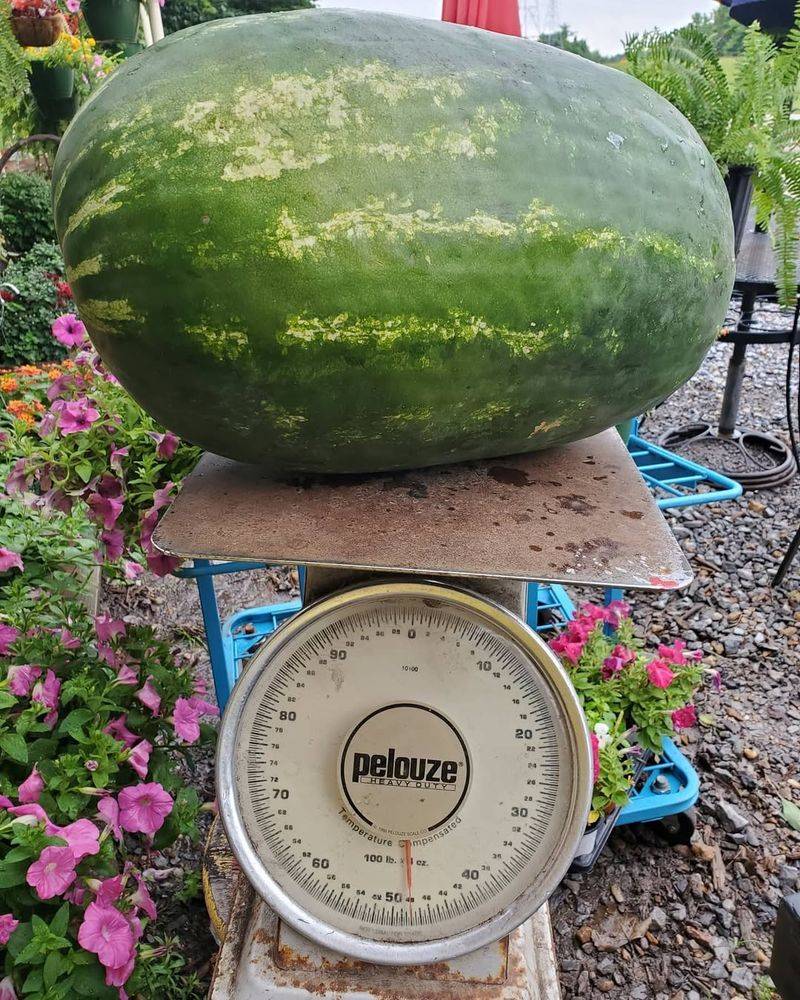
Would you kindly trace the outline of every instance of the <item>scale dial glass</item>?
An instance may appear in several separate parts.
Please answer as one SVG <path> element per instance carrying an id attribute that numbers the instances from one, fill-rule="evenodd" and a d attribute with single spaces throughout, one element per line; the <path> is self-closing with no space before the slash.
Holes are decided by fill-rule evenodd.
<path id="1" fill-rule="evenodd" d="M 393 964 L 438 961 L 468 952 L 507 933 L 535 911 L 563 876 L 583 831 L 591 793 L 591 760 L 585 723 L 564 670 L 537 635 L 513 615 L 479 596 L 440 585 L 401 581 L 361 587 L 326 598 L 283 626 L 254 658 L 234 691 L 223 722 L 218 759 L 218 791 L 221 813 L 233 849 L 249 878 L 268 903 L 301 933 L 330 948 L 365 960 Z"/>

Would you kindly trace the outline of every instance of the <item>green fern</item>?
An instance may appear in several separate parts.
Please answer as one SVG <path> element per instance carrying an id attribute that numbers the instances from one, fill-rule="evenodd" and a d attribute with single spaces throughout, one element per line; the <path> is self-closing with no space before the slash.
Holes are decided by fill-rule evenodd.
<path id="1" fill-rule="evenodd" d="M 0 0 L 0 146 L 4 146 L 13 139 L 29 134 L 33 125 L 30 88 L 28 80 L 28 66 L 22 49 L 12 31 L 10 23 L 10 5 L 4 0 Z"/>
<path id="2" fill-rule="evenodd" d="M 670 33 L 654 32 L 625 39 L 628 71 L 672 102 L 693 124 L 724 173 L 733 166 L 752 166 L 755 171 L 754 205 L 758 222 L 771 223 L 776 256 L 778 293 L 783 304 L 793 303 L 797 293 L 795 255 L 798 247 L 797 226 L 800 219 L 800 123 L 791 119 L 800 72 L 800 0 L 796 7 L 796 23 L 780 49 L 756 22 L 747 29 L 734 80 L 729 83 L 713 45 L 703 33 L 691 26 Z"/>

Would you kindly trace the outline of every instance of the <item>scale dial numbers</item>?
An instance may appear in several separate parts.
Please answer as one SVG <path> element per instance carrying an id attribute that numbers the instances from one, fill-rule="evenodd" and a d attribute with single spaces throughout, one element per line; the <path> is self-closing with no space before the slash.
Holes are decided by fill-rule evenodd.
<path id="1" fill-rule="evenodd" d="M 390 963 L 436 961 L 472 950 L 512 929 L 538 907 L 563 874 L 584 824 L 590 791 L 588 738 L 575 699 L 558 663 L 538 637 L 507 612 L 474 595 L 435 584 L 399 582 L 363 587 L 328 598 L 294 618 L 259 652 L 237 686 L 223 724 L 218 767 L 221 812 L 233 848 L 251 881 L 277 912 L 306 936 L 356 957 Z"/>

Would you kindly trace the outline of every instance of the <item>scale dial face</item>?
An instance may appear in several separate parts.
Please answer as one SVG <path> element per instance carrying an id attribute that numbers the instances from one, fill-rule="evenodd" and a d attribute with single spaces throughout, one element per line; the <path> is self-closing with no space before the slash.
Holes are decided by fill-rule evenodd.
<path id="1" fill-rule="evenodd" d="M 587 730 L 573 690 L 560 664 L 537 635 L 512 614 L 479 596 L 442 585 L 403 581 L 364 586 L 327 597 L 284 625 L 256 655 L 235 688 L 222 724 L 217 763 L 219 809 L 233 850 L 252 884 L 279 915 L 304 935 L 329 948 L 368 961 L 390 964 L 435 962 L 466 953 L 501 937 L 530 916 L 546 899 L 566 871 L 585 826 L 591 792 L 591 762 Z"/>

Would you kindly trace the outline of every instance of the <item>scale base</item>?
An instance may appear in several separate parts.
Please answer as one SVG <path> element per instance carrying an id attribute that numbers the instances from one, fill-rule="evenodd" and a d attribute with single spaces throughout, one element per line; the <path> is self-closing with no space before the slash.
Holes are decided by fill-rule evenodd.
<path id="1" fill-rule="evenodd" d="M 508 937 L 461 958 L 431 966 L 392 967 L 372 965 L 343 956 L 312 943 L 283 923 L 242 878 L 233 905 L 233 916 L 220 952 L 209 1000 L 412 1000 L 511 1000 L 559 1000 L 560 994 L 547 905 Z"/>
<path id="2" fill-rule="evenodd" d="M 279 920 L 276 914 L 260 899 L 238 869 L 218 820 L 209 832 L 203 863 L 203 878 L 206 900 L 215 933 L 222 943 L 208 1000 L 456 1000 L 561 1000 L 557 964 L 547 903 L 510 936 L 459 959 L 427 966 L 388 967 L 359 962 L 316 945 Z"/>

